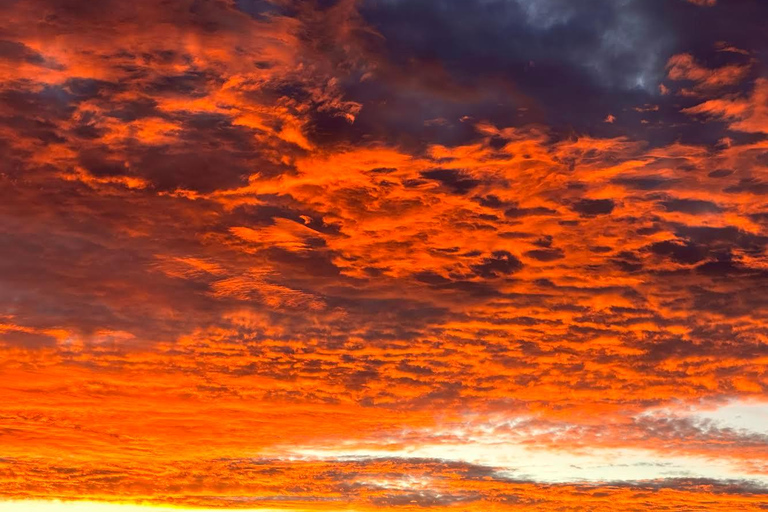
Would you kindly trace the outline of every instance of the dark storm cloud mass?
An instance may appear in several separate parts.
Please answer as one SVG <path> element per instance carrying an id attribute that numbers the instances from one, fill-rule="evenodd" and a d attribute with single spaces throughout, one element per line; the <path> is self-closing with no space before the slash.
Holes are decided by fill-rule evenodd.
<path id="1" fill-rule="evenodd" d="M 0 3 L 0 391 L 0 497 L 125 500 L 192 506 L 338 510 L 426 509 L 507 510 L 762 510 L 768 481 L 766 436 L 740 407 L 764 408 L 768 397 L 768 75 L 767 2 L 743 0 L 136 0 L 20 0 Z"/>
<path id="2" fill-rule="evenodd" d="M 673 36 L 664 19 L 656 18 L 652 8 L 643 7 L 643 2 L 594 0 L 579 5 L 563 0 L 526 0 L 467 2 L 444 0 L 438 2 L 386 0 L 373 0 L 364 4 L 360 11 L 383 35 L 392 54 L 403 63 L 412 58 L 426 61 L 434 60 L 444 64 L 451 75 L 468 83 L 496 74 L 515 80 L 516 86 L 527 87 L 545 84 L 551 91 L 557 82 L 550 78 L 574 78 L 589 82 L 584 84 L 575 83 L 576 87 L 631 90 L 640 87 L 656 88 L 654 82 L 662 78 L 665 56 L 671 47 Z M 554 75 L 548 77 L 525 76 L 534 73 L 539 65 Z"/>
<path id="3" fill-rule="evenodd" d="M 506 1 L 468 2 L 447 0 L 438 2 L 371 1 L 364 4 L 360 13 L 383 37 L 381 52 L 392 60 L 381 73 L 384 78 L 411 85 L 410 97 L 395 91 L 384 108 L 410 110 L 411 123 L 416 124 L 420 112 L 424 122 L 436 118 L 445 119 L 444 136 L 458 135 L 459 118 L 466 116 L 484 118 L 496 122 L 502 118 L 515 123 L 543 122 L 597 128 L 608 113 L 653 100 L 658 94 L 658 84 L 663 77 L 665 60 L 674 42 L 672 32 L 639 2 L 593 1 L 586 7 L 563 1 Z M 365 93 L 365 85 L 356 88 Z"/>
<path id="4" fill-rule="evenodd" d="M 577 4 L 564 0 L 489 0 L 475 3 L 458 0 L 425 1 L 373 0 L 361 3 L 360 14 L 380 38 L 367 34 L 364 46 L 378 63 L 371 72 L 376 79 L 347 84 L 349 96 L 367 105 L 359 117 L 359 128 L 402 141 L 434 140 L 455 143 L 473 136 L 462 119 L 474 118 L 509 124 L 545 123 L 563 131 L 587 131 L 604 136 L 631 133 L 657 145 L 678 139 L 715 143 L 721 129 L 690 122 L 680 112 L 680 103 L 694 105 L 690 100 L 665 93 L 670 88 L 686 84 L 667 80 L 669 57 L 684 52 L 694 52 L 712 66 L 749 62 L 749 56 L 716 48 L 714 41 L 727 41 L 735 48 L 753 48 L 756 53 L 767 50 L 756 21 L 768 13 L 760 2 L 740 2 L 728 8 L 718 4 L 707 10 L 685 1 L 593 0 Z M 734 21 L 721 17 L 725 8 L 732 9 L 734 19 L 745 20 L 747 31 L 738 30 Z M 617 120 L 611 124 L 602 121 L 610 114 Z M 671 132 L 662 127 L 672 124 L 676 128 Z"/>

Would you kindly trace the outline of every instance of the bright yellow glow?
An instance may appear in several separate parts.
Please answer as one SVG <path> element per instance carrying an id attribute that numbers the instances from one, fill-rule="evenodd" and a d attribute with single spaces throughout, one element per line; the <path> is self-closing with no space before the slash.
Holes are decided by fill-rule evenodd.
<path id="1" fill-rule="evenodd" d="M 0 511 L 5 512 L 179 512 L 183 510 L 189 510 L 195 512 L 220 512 L 224 509 L 175 507 L 147 504 L 128 504 L 82 501 L 30 501 L 0 501 Z M 255 509 L 243 509 L 237 508 L 237 512 L 304 512 L 297 509 L 292 510 L 259 508 Z"/>

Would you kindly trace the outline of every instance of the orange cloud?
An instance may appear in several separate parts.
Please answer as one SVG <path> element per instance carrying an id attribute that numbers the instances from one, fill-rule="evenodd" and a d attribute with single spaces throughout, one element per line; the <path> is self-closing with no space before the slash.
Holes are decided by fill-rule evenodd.
<path id="1" fill-rule="evenodd" d="M 674 55 L 668 60 L 667 66 L 668 78 L 675 81 L 686 80 L 696 82 L 696 88 L 700 90 L 713 89 L 739 83 L 744 79 L 749 71 L 749 65 L 727 65 L 714 69 L 710 69 L 700 65 L 696 62 L 691 54 L 686 53 Z"/>
<path id="2" fill-rule="evenodd" d="M 730 122 L 730 129 L 743 132 L 758 133 L 766 133 L 768 125 L 768 108 L 765 103 L 768 98 L 768 81 L 758 78 L 755 82 L 753 91 L 749 97 L 729 97 L 709 100 L 697 105 L 684 109 L 684 113 L 718 118 Z"/>

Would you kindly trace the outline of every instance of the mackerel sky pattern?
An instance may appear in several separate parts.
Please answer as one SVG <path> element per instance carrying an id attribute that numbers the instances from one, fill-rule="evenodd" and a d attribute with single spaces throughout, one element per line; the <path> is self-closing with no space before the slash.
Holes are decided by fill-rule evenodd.
<path id="1" fill-rule="evenodd" d="M 762 511 L 768 496 L 768 1 L 742 0 L 1 0 L 0 5 L 0 509 L 59 511 L 88 500 L 97 512 L 110 504 L 292 511 Z"/>

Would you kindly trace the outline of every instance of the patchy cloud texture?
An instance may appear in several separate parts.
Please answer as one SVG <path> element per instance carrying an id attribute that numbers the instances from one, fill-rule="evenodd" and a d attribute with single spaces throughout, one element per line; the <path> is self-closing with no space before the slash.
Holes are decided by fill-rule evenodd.
<path id="1" fill-rule="evenodd" d="M 768 3 L 719 0 L 335 0 L 102 0 L 8 0 L 0 5 L 0 498 L 21 503 L 81 500 L 209 507 L 299 510 L 764 510 L 768 495 L 768 44 L 764 31 Z"/>

